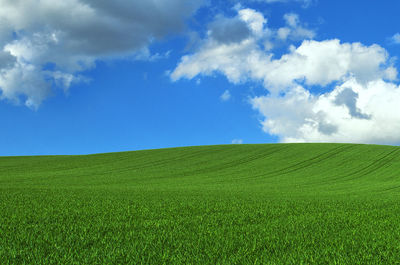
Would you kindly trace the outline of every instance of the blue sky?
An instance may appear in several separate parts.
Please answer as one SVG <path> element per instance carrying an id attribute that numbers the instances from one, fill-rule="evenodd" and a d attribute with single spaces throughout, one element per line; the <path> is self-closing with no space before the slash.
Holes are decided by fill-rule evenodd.
<path id="1" fill-rule="evenodd" d="M 0 155 L 81 154 L 182 146 L 242 143 L 307 142 L 346 142 L 392 144 L 400 144 L 400 90 L 397 72 L 400 66 L 397 58 L 400 54 L 399 16 L 400 2 L 394 0 L 374 1 L 273 1 L 269 0 L 239 1 L 192 1 L 189 6 L 184 0 L 162 1 L 98 1 L 90 0 L 46 1 L 22 0 L 13 2 L 0 0 L 0 83 L 1 99 Z"/>

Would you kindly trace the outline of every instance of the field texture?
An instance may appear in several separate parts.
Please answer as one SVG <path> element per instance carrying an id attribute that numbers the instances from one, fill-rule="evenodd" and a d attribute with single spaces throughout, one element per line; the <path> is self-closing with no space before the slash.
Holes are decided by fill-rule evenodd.
<path id="1" fill-rule="evenodd" d="M 191 147 L 79 156 L 0 157 L 0 264 L 216 264 L 395 264 L 400 261 L 400 148 L 387 146 L 337 144 L 273 144 L 269 145 L 235 145 Z"/>

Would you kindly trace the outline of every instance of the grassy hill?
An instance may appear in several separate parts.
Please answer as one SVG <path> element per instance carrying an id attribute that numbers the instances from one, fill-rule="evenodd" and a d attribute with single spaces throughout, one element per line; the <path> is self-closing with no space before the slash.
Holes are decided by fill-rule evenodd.
<path id="1" fill-rule="evenodd" d="M 201 264 L 231 263 L 236 264 L 287 264 L 316 263 L 357 264 L 394 263 L 400 260 L 400 164 L 400 148 L 389 146 L 338 144 L 271 144 L 267 145 L 236 145 L 189 147 L 77 156 L 0 157 L 0 260 L 6 264 L 38 263 L 43 264 L 164 264 L 196 263 Z"/>

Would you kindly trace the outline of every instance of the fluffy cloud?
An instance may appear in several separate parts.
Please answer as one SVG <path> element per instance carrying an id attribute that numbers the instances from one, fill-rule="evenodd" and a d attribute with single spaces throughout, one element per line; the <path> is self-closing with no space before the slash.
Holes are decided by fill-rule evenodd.
<path id="1" fill-rule="evenodd" d="M 274 77 L 267 77 L 266 88 L 278 86 L 283 94 L 272 93 L 266 96 L 255 97 L 251 101 L 253 108 L 259 111 L 263 117 L 262 125 L 265 131 L 279 136 L 283 142 L 346 142 L 396 144 L 400 143 L 400 136 L 397 132 L 400 128 L 400 113 L 397 109 L 400 104 L 400 87 L 394 83 L 397 77 L 397 71 L 390 63 L 390 58 L 382 47 L 376 45 L 364 46 L 359 43 L 341 43 L 335 40 L 320 42 L 305 42 L 289 54 L 283 56 L 279 61 L 273 62 L 271 70 L 268 74 Z M 311 86 L 318 85 L 323 93 L 316 95 L 310 92 Z M 330 91 L 328 84 L 334 84 L 334 89 Z"/>
<path id="2" fill-rule="evenodd" d="M 249 37 L 236 42 L 224 43 L 217 42 L 210 37 L 196 53 L 184 56 L 181 61 L 171 75 L 173 81 L 182 78 L 192 78 L 198 75 L 210 75 L 214 72 L 223 73 L 233 84 L 249 80 L 257 80 L 262 81 L 267 89 L 273 93 L 278 93 L 299 82 L 303 82 L 308 85 L 320 85 L 325 86 L 335 81 L 342 80 L 354 75 L 357 80 L 364 83 L 379 78 L 383 78 L 391 80 L 396 79 L 397 71 L 388 61 L 389 57 L 385 49 L 377 45 L 365 46 L 360 43 L 340 43 L 338 39 L 322 41 L 306 40 L 298 47 L 291 46 L 290 52 L 277 59 L 273 59 L 273 54 L 265 50 L 260 43 L 271 35 L 271 30 L 263 27 L 267 20 L 261 14 L 251 9 L 241 9 L 238 17 L 247 24 L 252 33 Z M 295 28 L 298 24 L 298 17 L 291 14 L 286 16 L 287 23 Z"/>
<path id="3" fill-rule="evenodd" d="M 210 75 L 221 72 L 232 83 L 254 81 L 262 83 L 267 91 L 266 95 L 254 97 L 249 101 L 262 117 L 262 125 L 265 132 L 279 136 L 282 142 L 348 142 L 393 144 L 400 143 L 400 113 L 397 108 L 400 104 L 400 87 L 396 85 L 397 71 L 392 64 L 392 60 L 385 49 L 378 45 L 366 46 L 360 43 L 342 43 L 336 39 L 320 41 L 312 40 L 304 40 L 298 47 L 291 45 L 288 52 L 279 58 L 274 58 L 273 50 L 266 49 L 263 44 L 275 35 L 270 32 L 276 32 L 287 39 L 291 31 L 300 27 L 298 15 L 291 14 L 285 15 L 287 33 L 266 28 L 266 19 L 261 19 L 260 14 L 253 10 L 239 10 L 238 18 L 245 22 L 252 32 L 248 37 L 236 42 L 220 43 L 208 37 L 195 53 L 184 56 L 171 75 L 171 79 L 193 78 L 199 75 Z M 249 14 L 247 19 L 243 19 L 243 12 Z M 315 88 L 319 90 L 319 94 L 311 93 Z M 251 25 L 252 21 L 258 21 L 257 26 Z M 303 38 L 307 38 L 307 34 L 303 34 Z"/>
<path id="4" fill-rule="evenodd" d="M 396 131 L 400 129 L 400 114 L 397 109 L 400 104 L 400 87 L 394 83 L 397 77 L 397 71 L 390 63 L 390 58 L 382 47 L 376 45 L 364 46 L 359 43 L 347 44 L 335 40 L 320 42 L 305 42 L 289 54 L 285 55 L 277 62 L 272 62 L 273 67 L 268 75 L 272 74 L 273 78 L 269 77 L 266 83 L 266 88 L 279 86 L 278 91 L 286 91 L 282 94 L 273 94 L 253 98 L 251 102 L 254 109 L 258 110 L 264 118 L 262 124 L 265 131 L 279 136 L 283 142 L 346 142 L 396 144 L 400 143 L 400 136 Z M 316 95 L 310 92 L 311 87 L 316 85 L 321 88 L 322 94 Z M 331 92 L 326 85 L 336 84 Z"/>
<path id="5" fill-rule="evenodd" d="M 335 81 L 343 80 L 353 76 L 359 81 L 363 83 L 380 78 L 392 80 L 396 78 L 397 72 L 395 68 L 390 64 L 388 55 L 385 49 L 377 45 L 365 46 L 360 43 L 341 43 L 338 39 L 333 40 L 317 41 L 305 41 L 297 48 L 292 47 L 291 52 L 282 56 L 280 59 L 264 62 L 264 66 L 265 72 L 263 77 L 267 88 L 277 88 L 282 89 L 291 85 L 295 82 L 303 82 L 308 85 L 320 85 L 325 86 Z"/>
<path id="6" fill-rule="evenodd" d="M 73 83 L 82 80 L 77 73 L 94 66 L 96 61 L 109 58 L 130 56 L 134 58 L 138 56 L 142 58 L 148 56 L 150 60 L 155 58 L 146 50 L 149 43 L 166 35 L 181 30 L 184 26 L 183 19 L 199 7 L 201 1 L 187 1 L 181 0 L 163 1 L 159 0 L 145 1 L 130 1 L 118 0 L 114 1 L 98 0 L 68 0 L 62 1 L 44 0 L 40 1 L 32 0 L 0 0 L 0 84 L 1 98 L 18 102 L 23 99 L 26 105 L 35 108 L 47 97 L 53 87 L 61 86 L 65 90 Z"/>
<path id="7" fill-rule="evenodd" d="M 252 99 L 251 105 L 265 117 L 262 122 L 264 131 L 281 136 L 281 141 L 286 142 L 344 142 L 389 144 L 400 143 L 400 137 L 398 133 L 400 126 L 399 104 L 400 100 L 400 86 L 381 80 L 375 80 L 365 84 L 361 84 L 354 79 L 350 79 L 335 87 L 333 91 L 318 95 L 314 95 L 300 85 L 282 97 L 261 96 Z"/>
<path id="8" fill-rule="evenodd" d="M 171 74 L 171 79 L 175 81 L 181 78 L 186 78 L 191 79 L 199 74 L 204 75 L 211 75 L 215 72 L 223 73 L 231 82 L 238 83 L 246 80 L 249 76 L 256 78 L 257 76 L 261 77 L 263 70 L 260 71 L 260 69 L 256 64 L 269 60 L 268 56 L 259 50 L 256 42 L 251 39 L 246 39 L 239 43 L 225 44 L 218 44 L 213 41 L 207 42 L 197 53 L 190 55 L 183 56 L 178 66 Z M 251 64 L 253 61 L 255 64 Z"/>
<path id="9" fill-rule="evenodd" d="M 210 75 L 214 72 L 222 72 L 232 83 L 237 83 L 245 81 L 249 79 L 261 79 L 267 81 L 266 74 L 270 69 L 264 68 L 271 63 L 272 54 L 264 52 L 269 49 L 274 41 L 279 31 L 266 27 L 267 20 L 261 13 L 249 8 L 238 9 L 238 16 L 228 19 L 238 24 L 245 23 L 250 33 L 245 35 L 242 34 L 233 41 L 233 37 L 231 37 L 229 42 L 222 42 L 215 39 L 213 31 L 217 28 L 225 28 L 219 17 L 213 24 L 204 43 L 195 54 L 184 56 L 176 69 L 172 72 L 171 77 L 175 81 L 181 78 L 192 78 L 197 75 Z M 292 35 L 291 29 L 295 32 L 299 28 L 306 30 L 305 28 L 299 26 L 299 21 L 295 14 L 290 14 L 286 16 L 290 27 L 288 35 Z M 230 25 L 235 24 L 230 21 Z M 307 32 L 313 32 L 308 29 Z M 231 30 L 228 32 L 235 32 Z"/>

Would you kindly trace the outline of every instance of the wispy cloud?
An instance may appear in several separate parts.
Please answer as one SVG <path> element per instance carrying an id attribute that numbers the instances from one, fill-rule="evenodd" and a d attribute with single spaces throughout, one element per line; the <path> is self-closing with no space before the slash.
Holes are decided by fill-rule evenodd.
<path id="1" fill-rule="evenodd" d="M 220 97 L 220 98 L 222 101 L 226 101 L 230 100 L 231 96 L 230 92 L 229 90 L 225 90 L 224 92 Z"/>
<path id="2" fill-rule="evenodd" d="M 394 34 L 391 38 L 391 41 L 395 44 L 400 44 L 400 33 L 398 33 Z"/>
<path id="3" fill-rule="evenodd" d="M 313 3 L 317 1 L 318 0 L 250 0 L 256 2 L 274 3 L 282 3 L 297 2 L 301 3 L 304 8 L 310 7 L 309 6 Z"/>

